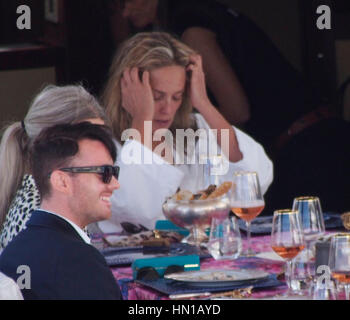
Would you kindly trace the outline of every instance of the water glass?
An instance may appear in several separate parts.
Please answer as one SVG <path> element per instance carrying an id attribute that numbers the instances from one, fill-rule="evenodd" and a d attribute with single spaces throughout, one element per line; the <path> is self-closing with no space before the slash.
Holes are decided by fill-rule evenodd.
<path id="1" fill-rule="evenodd" d="M 311 291 L 311 295 L 313 300 L 336 300 L 336 289 L 333 281 L 330 281 L 326 283 L 323 283 L 319 281 L 317 281 L 313 283 L 313 284 L 310 291 Z"/>
<path id="2" fill-rule="evenodd" d="M 336 280 L 337 284 L 344 287 L 345 295 L 345 300 L 350 300 L 350 233 L 341 233 L 333 236 L 332 235 L 329 256 L 329 265 L 332 276 L 332 278 Z"/>
<path id="3" fill-rule="evenodd" d="M 323 214 L 319 198 L 315 196 L 305 196 L 301 197 L 294 198 L 292 209 L 299 212 L 303 229 L 306 246 L 299 256 L 292 262 L 295 264 L 292 268 L 297 269 L 300 263 L 304 264 L 305 270 L 304 278 L 300 277 L 300 285 L 306 289 L 311 285 L 315 276 L 315 244 L 318 238 L 325 234 L 325 228 Z M 304 294 L 306 291 L 301 288 L 299 290 L 299 294 Z M 299 260 L 303 259 L 303 261 Z"/>
<path id="4" fill-rule="evenodd" d="M 207 244 L 207 248 L 210 253 L 215 260 L 230 260 L 235 259 L 241 254 L 242 248 L 242 241 L 239 228 L 236 217 L 232 217 L 224 219 L 212 218 L 209 240 Z"/>
<path id="5" fill-rule="evenodd" d="M 309 257 L 308 250 L 304 248 L 292 261 L 291 276 L 291 290 L 293 294 L 302 295 L 309 295 L 310 285 L 311 279 L 309 267 Z"/>

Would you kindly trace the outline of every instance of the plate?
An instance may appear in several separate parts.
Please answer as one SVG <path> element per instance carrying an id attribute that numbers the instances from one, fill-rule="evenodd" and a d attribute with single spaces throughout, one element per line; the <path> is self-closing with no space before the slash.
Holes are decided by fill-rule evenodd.
<path id="1" fill-rule="evenodd" d="M 270 275 L 264 271 L 258 270 L 232 270 L 212 269 L 209 270 L 189 271 L 185 272 L 169 274 L 164 276 L 164 278 L 176 281 L 184 282 L 192 286 L 209 287 L 213 286 L 214 287 L 221 286 L 236 285 L 241 283 L 254 282 L 265 279 Z"/>

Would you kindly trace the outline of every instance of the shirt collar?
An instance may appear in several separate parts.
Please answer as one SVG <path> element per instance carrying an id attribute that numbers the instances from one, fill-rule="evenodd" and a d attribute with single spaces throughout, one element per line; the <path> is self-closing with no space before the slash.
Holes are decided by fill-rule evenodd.
<path id="1" fill-rule="evenodd" d="M 77 225 L 75 223 L 59 214 L 47 210 L 39 209 L 38 210 L 47 212 L 48 213 L 55 215 L 63 219 L 69 223 L 77 232 L 83 240 L 85 242 L 88 244 L 91 244 L 91 240 L 84 230 L 83 230 Z"/>

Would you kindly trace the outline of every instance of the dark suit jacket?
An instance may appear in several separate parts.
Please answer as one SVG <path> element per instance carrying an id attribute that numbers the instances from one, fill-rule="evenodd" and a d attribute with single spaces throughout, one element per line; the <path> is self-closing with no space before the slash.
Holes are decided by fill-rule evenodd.
<path id="1" fill-rule="evenodd" d="M 59 217 L 43 211 L 34 211 L 27 224 L 27 228 L 17 235 L 4 250 L 0 256 L 0 270 L 16 281 L 24 273 L 17 273 L 17 268 L 22 265 L 29 266 L 31 273 L 31 289 L 22 289 L 22 293 L 25 299 L 121 299 L 121 294 L 117 284 L 103 257 L 97 249 L 86 243 L 69 223 Z"/>

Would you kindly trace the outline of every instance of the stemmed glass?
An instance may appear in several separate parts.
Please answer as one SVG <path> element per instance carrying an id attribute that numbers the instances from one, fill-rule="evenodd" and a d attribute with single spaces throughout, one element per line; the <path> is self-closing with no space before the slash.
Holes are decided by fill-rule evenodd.
<path id="1" fill-rule="evenodd" d="M 286 209 L 284 210 L 276 210 L 273 215 L 271 238 L 271 246 L 274 251 L 285 260 L 287 265 L 286 278 L 288 287 L 287 296 L 291 294 L 292 284 L 292 259 L 296 257 L 305 247 L 305 243 L 303 231 L 301 223 L 300 214 L 298 211 L 294 211 L 290 209 Z"/>
<path id="2" fill-rule="evenodd" d="M 252 256 L 256 254 L 251 247 L 251 232 L 250 228 L 251 224 L 251 221 L 255 218 L 261 213 L 265 206 L 264 199 L 261 192 L 260 187 L 258 176 L 256 172 L 239 171 L 234 173 L 232 190 L 231 197 L 231 208 L 234 213 L 240 218 L 246 222 L 247 230 L 247 249 L 242 254 L 242 256 Z"/>
<path id="3" fill-rule="evenodd" d="M 350 234 L 346 233 L 335 234 L 331 239 L 331 242 L 329 256 L 329 267 L 331 271 L 332 276 L 336 281 L 338 285 L 343 285 L 345 289 L 345 299 L 350 301 Z"/>
<path id="4" fill-rule="evenodd" d="M 314 274 L 314 269 L 311 262 L 314 256 L 315 243 L 319 237 L 323 236 L 325 232 L 325 226 L 324 222 L 323 215 L 319 198 L 314 196 L 310 196 L 306 197 L 298 197 L 294 199 L 293 204 L 292 210 L 298 211 L 300 214 L 304 235 L 306 246 L 305 250 L 306 256 L 306 276 L 308 279 L 307 281 L 313 280 Z M 314 254 L 310 255 L 311 251 Z"/>

